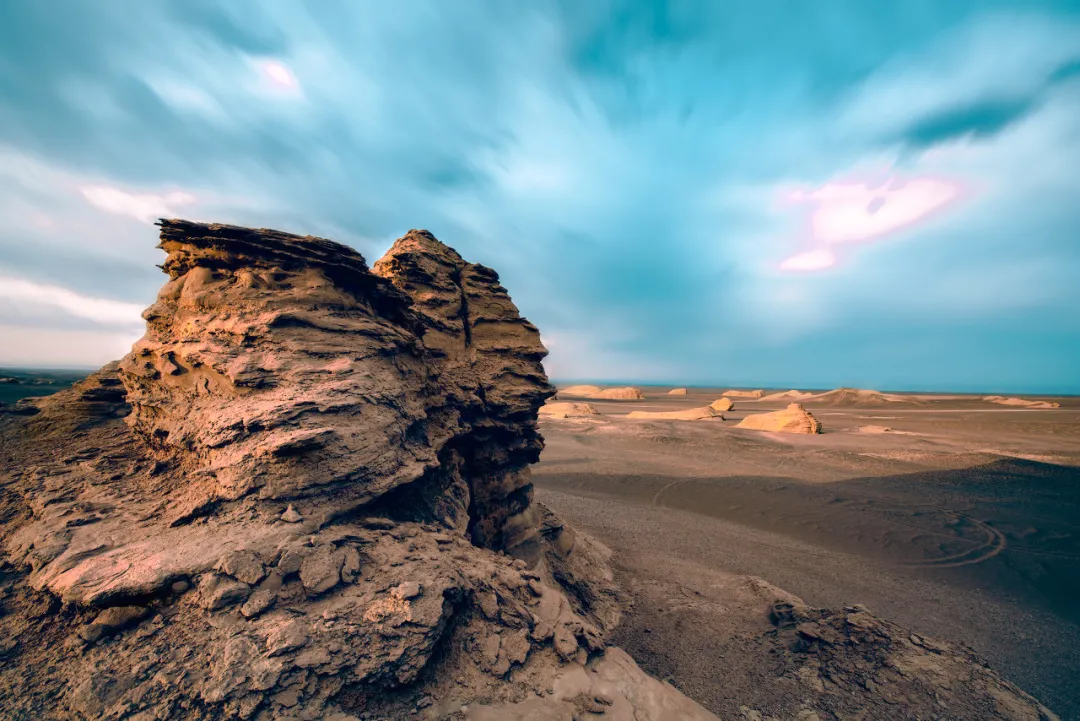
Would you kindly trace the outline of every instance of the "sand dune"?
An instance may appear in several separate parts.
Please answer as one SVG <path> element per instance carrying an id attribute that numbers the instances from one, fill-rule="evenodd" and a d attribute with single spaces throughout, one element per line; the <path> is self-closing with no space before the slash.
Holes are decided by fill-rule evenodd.
<path id="1" fill-rule="evenodd" d="M 740 421 L 737 427 L 755 430 L 791 433 L 814 434 L 821 432 L 821 423 L 814 418 L 801 404 L 791 403 L 785 410 L 768 413 L 750 415 Z"/>
<path id="2" fill-rule="evenodd" d="M 538 413 L 541 416 L 556 418 L 572 418 L 596 416 L 601 415 L 598 411 L 590 405 L 586 403 L 568 402 L 549 402 L 539 408 Z"/>
<path id="3" fill-rule="evenodd" d="M 986 396 L 982 400 L 1002 405 L 1022 407 L 1034 409 L 1048 409 L 1059 408 L 1060 404 L 1056 402 L 1042 401 L 1034 401 L 1014 397 L 1008 398 L 1001 396 Z"/>
<path id="4" fill-rule="evenodd" d="M 724 391 L 721 395 L 727 397 L 740 398 L 761 399 L 764 395 L 764 391 L 759 389 L 757 390 L 730 390 Z"/>
<path id="5" fill-rule="evenodd" d="M 651 419 L 691 420 L 714 419 L 723 420 L 723 416 L 711 407 L 707 407 L 695 408 L 676 411 L 653 412 L 647 411 L 634 411 L 628 414 L 627 418 Z"/>

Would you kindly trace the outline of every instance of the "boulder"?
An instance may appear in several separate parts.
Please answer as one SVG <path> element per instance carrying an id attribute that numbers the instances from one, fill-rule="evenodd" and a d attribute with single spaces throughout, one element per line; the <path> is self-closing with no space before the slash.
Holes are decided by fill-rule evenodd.
<path id="1" fill-rule="evenodd" d="M 750 415 L 741 420 L 736 427 L 763 431 L 808 434 L 814 434 L 821 433 L 821 423 L 814 418 L 801 404 L 792 403 L 784 410 L 768 413 Z"/>
<path id="2" fill-rule="evenodd" d="M 734 403 L 730 398 L 724 397 L 713 401 L 709 407 L 714 410 L 720 412 L 731 411 L 734 407 Z"/>

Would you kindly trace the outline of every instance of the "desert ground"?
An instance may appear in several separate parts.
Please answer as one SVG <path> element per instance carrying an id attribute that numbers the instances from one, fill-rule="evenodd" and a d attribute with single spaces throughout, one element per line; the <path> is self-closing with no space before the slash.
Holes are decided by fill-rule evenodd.
<path id="1" fill-rule="evenodd" d="M 644 400 L 584 400 L 599 414 L 582 418 L 541 418 L 546 447 L 534 473 L 538 498 L 570 523 L 609 545 L 631 608 L 615 637 L 650 674 L 667 680 L 723 718 L 792 713 L 782 679 L 768 652 L 770 625 L 761 609 L 776 586 L 817 607 L 837 608 L 859 604 L 918 633 L 964 643 L 1063 718 L 1080 719 L 1080 445 L 1080 398 L 1053 398 L 1060 408 L 1031 409 L 984 401 L 981 396 L 921 395 L 800 401 L 824 426 L 820 435 L 763 432 L 734 427 L 746 415 L 784 409 L 789 401 L 736 398 L 724 417 L 693 421 L 627 418 L 632 411 L 664 412 L 700 408 L 721 397 L 722 388 L 689 388 L 686 395 L 668 395 L 669 388 L 643 388 Z"/>

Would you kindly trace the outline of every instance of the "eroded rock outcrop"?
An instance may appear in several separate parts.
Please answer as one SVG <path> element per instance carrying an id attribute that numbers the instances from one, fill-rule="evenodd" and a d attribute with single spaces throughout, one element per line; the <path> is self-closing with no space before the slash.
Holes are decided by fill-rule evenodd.
<path id="1" fill-rule="evenodd" d="M 755 430 L 776 432 L 810 434 L 816 434 L 821 432 L 822 427 L 820 422 L 800 404 L 794 403 L 788 405 L 786 409 L 774 412 L 750 415 L 741 420 L 736 427 Z"/>
<path id="2" fill-rule="evenodd" d="M 669 391 L 667 395 L 683 396 L 687 395 L 687 388 L 676 388 Z"/>
<path id="3" fill-rule="evenodd" d="M 627 658 L 604 654 L 605 636 L 619 616 L 605 548 L 565 527 L 533 501 L 529 470 L 542 448 L 536 411 L 553 392 L 539 363 L 546 353 L 535 327 L 520 316 L 493 270 L 468 263 L 425 231 L 410 231 L 370 270 L 357 252 L 330 241 L 269 231 L 173 220 L 160 223 L 168 282 L 146 314 L 147 332 L 127 356 L 76 387 L 33 405 L 33 413 L 5 416 L 0 535 L 5 552 L 0 635 L 20 640 L 3 648 L 0 705 L 18 718 L 399 718 L 461 718 L 461 709 L 519 703 L 530 694 L 555 714 L 565 703 L 548 692 L 576 668 L 640 718 L 661 719 L 656 706 L 624 691 L 642 674 Z M 657 692 L 701 720 L 712 717 L 666 685 Z"/>
<path id="4" fill-rule="evenodd" d="M 758 401 L 788 401 L 797 402 L 814 396 L 815 394 L 811 392 L 804 392 L 792 389 L 787 391 L 774 393 L 762 396 Z"/>

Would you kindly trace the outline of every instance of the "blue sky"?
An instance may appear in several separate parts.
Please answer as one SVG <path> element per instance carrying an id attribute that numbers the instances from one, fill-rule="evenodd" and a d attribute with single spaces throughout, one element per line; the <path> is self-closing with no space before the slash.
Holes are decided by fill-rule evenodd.
<path id="1" fill-rule="evenodd" d="M 410 227 L 427 228 L 471 260 L 496 267 L 522 311 L 542 329 L 553 378 L 690 384 L 1080 393 L 1080 2 L 907 1 L 903 3 L 832 2 L 364 2 L 12 0 L 0 4 L 0 365 L 94 366 L 120 355 L 141 332 L 139 314 L 162 283 L 153 221 L 160 215 L 229 222 L 321 235 L 356 246 L 371 262 Z"/>

